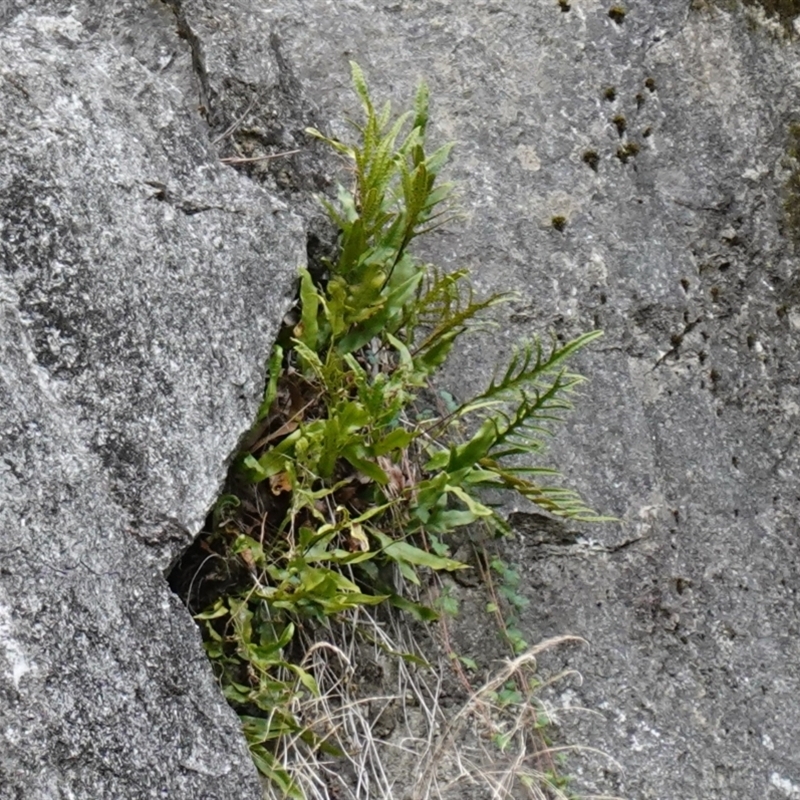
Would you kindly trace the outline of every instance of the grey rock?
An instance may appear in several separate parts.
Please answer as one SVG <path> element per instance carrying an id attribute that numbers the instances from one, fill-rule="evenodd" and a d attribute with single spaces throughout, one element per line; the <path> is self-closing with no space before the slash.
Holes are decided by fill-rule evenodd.
<path id="1" fill-rule="evenodd" d="M 800 169 L 792 133 L 800 72 L 789 20 L 772 20 L 755 2 L 666 0 L 630 5 L 623 21 L 608 17 L 609 4 L 572 0 L 566 13 L 554 1 L 182 0 L 167 5 L 12 2 L 0 8 L 0 122 L 2 379 L 0 625 L 2 683 L 0 797 L 234 797 L 257 792 L 231 717 L 216 695 L 192 625 L 170 597 L 159 573 L 195 534 L 225 470 L 225 462 L 256 408 L 268 343 L 287 307 L 294 267 L 303 260 L 303 232 L 282 201 L 303 216 L 311 244 L 323 250 L 331 239 L 310 195 L 327 189 L 339 166 L 302 136 L 307 123 L 345 137 L 343 117 L 359 111 L 349 88 L 348 58 L 360 61 L 377 95 L 406 103 L 420 77 L 430 82 L 437 139 L 459 141 L 452 175 L 460 184 L 466 221 L 428 242 L 426 254 L 445 267 L 469 266 L 479 291 L 519 290 L 493 336 L 465 345 L 448 379 L 460 394 L 484 382 L 518 338 L 553 329 L 564 338 L 600 326 L 607 336 L 580 360 L 589 382 L 574 420 L 553 443 L 553 459 L 595 507 L 622 520 L 605 526 L 545 525 L 524 508 L 512 509 L 519 534 L 507 550 L 524 568 L 532 609 L 525 623 L 530 638 L 569 633 L 585 636 L 592 648 L 562 656 L 586 678 L 564 697 L 604 715 L 565 717 L 566 741 L 607 751 L 614 761 L 575 762 L 580 786 L 643 800 L 782 798 L 800 796 L 797 560 L 800 295 L 790 190 Z M 239 158 L 239 176 L 216 159 Z"/>
<path id="2" fill-rule="evenodd" d="M 571 744 L 601 748 L 617 760 L 575 766 L 581 786 L 641 800 L 782 798 L 800 796 L 798 630 L 798 331 L 800 324 L 795 235 L 785 214 L 786 186 L 799 164 L 788 157 L 800 78 L 798 42 L 758 4 L 684 2 L 630 3 L 621 23 L 608 17 L 609 4 L 574 0 L 566 13 L 554 2 L 306 2 L 275 0 L 267 12 L 287 60 L 333 134 L 345 134 L 337 120 L 358 110 L 348 86 L 347 59 L 359 60 L 377 96 L 405 102 L 422 76 L 430 82 L 437 138 L 458 140 L 452 175 L 460 184 L 467 221 L 427 244 L 431 259 L 448 266 L 469 266 L 481 291 L 516 289 L 520 294 L 490 338 L 465 346 L 451 372 L 451 385 L 461 393 L 484 382 L 518 338 L 553 328 L 562 337 L 600 326 L 607 336 L 580 360 L 589 379 L 573 422 L 553 443 L 552 458 L 597 509 L 620 517 L 621 523 L 568 529 L 566 536 L 544 535 L 518 508 L 519 537 L 509 550 L 524 567 L 531 610 L 525 623 L 531 639 L 564 632 L 583 635 L 592 648 L 564 655 L 586 680 L 566 696 L 603 717 L 569 715 L 563 723 Z M 557 215 L 567 220 L 563 232 L 552 227 Z"/>
<path id="3" fill-rule="evenodd" d="M 0 798 L 239 798 L 259 796 L 260 786 L 235 717 L 218 692 L 193 621 L 168 588 L 163 572 L 197 533 L 225 475 L 227 461 L 252 420 L 263 392 L 265 360 L 278 326 L 292 300 L 296 268 L 305 261 L 305 230 L 283 201 L 220 162 L 208 124 L 199 110 L 199 82 L 190 47 L 179 35 L 173 10 L 157 3 L 4 4 L 0 20 L 0 588 Z"/>

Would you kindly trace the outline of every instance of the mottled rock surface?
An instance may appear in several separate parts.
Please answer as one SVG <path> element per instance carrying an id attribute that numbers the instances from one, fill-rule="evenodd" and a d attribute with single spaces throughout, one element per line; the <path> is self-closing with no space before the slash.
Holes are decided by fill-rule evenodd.
<path id="1" fill-rule="evenodd" d="M 233 715 L 218 692 L 194 624 L 168 587 L 162 572 L 198 531 L 225 473 L 226 461 L 251 421 L 263 390 L 265 356 L 293 293 L 295 270 L 305 259 L 305 232 L 284 203 L 219 161 L 208 124 L 199 110 L 197 74 L 188 44 L 179 37 L 172 9 L 152 3 L 4 4 L 0 18 L 0 798 L 34 800 L 124 798 L 242 798 L 259 796 L 259 783 Z"/>
<path id="2" fill-rule="evenodd" d="M 482 382 L 518 337 L 551 328 L 566 336 L 599 326 L 607 335 L 581 362 L 590 378 L 574 422 L 554 444 L 554 458 L 598 509 L 621 517 L 621 525 L 583 526 L 549 543 L 536 534 L 536 518 L 514 516 L 520 535 L 511 551 L 523 565 L 531 606 L 525 623 L 530 637 L 569 632 L 587 637 L 592 647 L 568 657 L 586 680 L 571 700 L 604 716 L 569 715 L 569 741 L 606 750 L 622 765 L 585 766 L 580 782 L 637 800 L 739 799 L 800 797 L 798 595 L 798 454 L 800 294 L 789 189 L 799 164 L 790 126 L 797 121 L 800 51 L 785 19 L 771 21 L 757 3 L 630 2 L 621 21 L 608 16 L 612 3 L 571 0 L 568 11 L 551 1 L 306 3 L 276 0 L 263 15 L 305 91 L 330 121 L 357 110 L 348 88 L 347 59 L 361 62 L 377 95 L 407 99 L 420 76 L 430 82 L 438 137 L 458 140 L 453 171 L 469 216 L 463 227 L 428 244 L 439 264 L 470 267 L 481 290 L 519 290 L 498 335 L 463 352 L 453 370 L 459 390 L 470 376 Z M 551 222 L 559 215 L 567 221 L 562 233 Z"/>
<path id="3" fill-rule="evenodd" d="M 14 3 L 0 6 L 0 206 L 2 213 L 0 280 L 0 552 L 0 797 L 246 797 L 258 793 L 232 718 L 216 695 L 191 623 L 170 598 L 159 572 L 195 532 L 257 402 L 267 344 L 283 314 L 294 268 L 303 257 L 304 235 L 283 203 L 304 217 L 311 250 L 325 246 L 326 232 L 311 197 L 338 168 L 301 135 L 308 123 L 345 136 L 342 117 L 358 110 L 349 89 L 348 58 L 361 62 L 376 94 L 405 102 L 422 76 L 430 82 L 437 138 L 459 140 L 453 171 L 467 216 L 461 227 L 428 242 L 431 257 L 446 267 L 469 266 L 480 291 L 518 289 L 497 334 L 462 351 L 452 372 L 458 392 L 483 382 L 518 338 L 551 328 L 564 337 L 599 326 L 607 335 L 580 363 L 589 379 L 574 421 L 554 443 L 553 456 L 595 507 L 622 520 L 605 526 L 544 526 L 522 508 L 512 519 L 519 534 L 508 551 L 523 567 L 531 605 L 525 623 L 529 638 L 573 632 L 592 644 L 567 656 L 586 679 L 567 699 L 603 714 L 565 717 L 567 741 L 605 750 L 618 761 L 576 764 L 580 785 L 638 800 L 775 800 L 800 796 L 798 596 L 798 458 L 800 290 L 795 254 L 800 232 L 799 52 L 789 3 L 683 0 L 626 3 L 624 18 L 596 0 L 477 0 L 468 4 L 436 0 L 174 0 L 170 3 Z M 218 162 L 217 155 L 239 159 L 240 175 Z"/>

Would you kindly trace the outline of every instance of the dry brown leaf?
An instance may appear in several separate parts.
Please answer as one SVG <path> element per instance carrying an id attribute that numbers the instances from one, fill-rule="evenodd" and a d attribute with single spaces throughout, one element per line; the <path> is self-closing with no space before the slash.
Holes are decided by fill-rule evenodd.
<path id="1" fill-rule="evenodd" d="M 244 549 L 239 552 L 240 558 L 244 561 L 249 570 L 254 570 L 256 566 L 255 561 L 250 550 L 248 549 Z"/>
<path id="2" fill-rule="evenodd" d="M 270 488 L 273 494 L 277 496 L 284 492 L 290 492 L 292 487 L 290 476 L 285 472 L 279 472 L 269 478 Z"/>
<path id="3" fill-rule="evenodd" d="M 377 460 L 379 465 L 389 478 L 389 482 L 386 487 L 389 495 L 395 497 L 399 495 L 407 485 L 406 476 L 401 468 L 393 462 L 390 458 L 383 456 L 379 456 Z"/>

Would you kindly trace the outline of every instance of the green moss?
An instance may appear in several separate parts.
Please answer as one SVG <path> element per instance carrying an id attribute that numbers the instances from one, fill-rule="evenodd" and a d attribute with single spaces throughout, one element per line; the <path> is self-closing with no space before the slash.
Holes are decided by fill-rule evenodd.
<path id="1" fill-rule="evenodd" d="M 656 91 L 656 81 L 651 77 L 645 78 L 644 85 L 651 93 Z"/>
<path id="2" fill-rule="evenodd" d="M 567 222 L 566 217 L 559 215 L 551 217 L 551 224 L 553 228 L 560 232 L 566 228 Z"/>
<path id="3" fill-rule="evenodd" d="M 614 86 L 609 86 L 604 90 L 603 95 L 607 101 L 612 102 L 616 99 L 616 90 Z"/>
<path id="4" fill-rule="evenodd" d="M 622 137 L 625 132 L 627 128 L 627 122 L 625 117 L 621 114 L 613 117 L 611 121 L 616 128 L 620 137 Z"/>

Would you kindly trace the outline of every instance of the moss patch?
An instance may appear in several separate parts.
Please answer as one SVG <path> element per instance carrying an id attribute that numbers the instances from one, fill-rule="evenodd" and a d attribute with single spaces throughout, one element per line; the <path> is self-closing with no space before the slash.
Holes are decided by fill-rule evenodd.
<path id="1" fill-rule="evenodd" d="M 627 164 L 630 158 L 637 156 L 640 151 L 640 148 L 638 144 L 634 142 L 629 142 L 617 148 L 616 156 L 623 164 Z"/>

